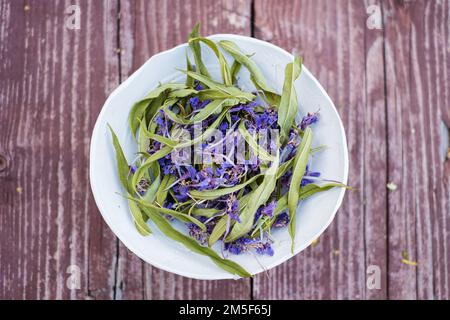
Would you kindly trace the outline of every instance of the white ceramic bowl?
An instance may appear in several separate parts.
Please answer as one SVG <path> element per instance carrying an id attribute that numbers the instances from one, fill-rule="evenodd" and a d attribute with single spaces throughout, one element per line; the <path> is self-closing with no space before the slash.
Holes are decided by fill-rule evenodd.
<path id="1" fill-rule="evenodd" d="M 97 119 L 92 136 L 90 154 L 90 180 L 94 198 L 103 217 L 116 236 L 133 252 L 145 261 L 158 268 L 191 278 L 204 279 L 220 279 L 237 278 L 216 266 L 209 258 L 193 253 L 180 244 L 165 237 L 154 225 L 150 224 L 153 234 L 144 238 L 136 231 L 125 200 L 120 194 L 123 194 L 116 170 L 115 156 L 107 123 L 111 125 L 116 132 L 128 160 L 132 162 L 136 149 L 127 121 L 129 111 L 133 104 L 161 82 L 184 81 L 184 76 L 174 68 L 185 69 L 185 54 L 188 46 L 184 44 L 153 56 L 111 94 L 105 103 Z M 314 156 L 311 169 L 322 172 L 322 177 L 346 183 L 348 174 L 348 154 L 345 134 L 342 122 L 330 98 L 318 82 L 304 66 L 302 72 L 295 84 L 300 105 L 299 117 L 320 109 L 320 121 L 313 126 L 313 146 L 326 145 L 329 147 Z M 295 255 L 303 250 L 329 226 L 342 202 L 345 190 L 338 188 L 318 194 L 302 202 L 298 207 L 295 246 Z M 252 58 L 261 69 L 269 84 L 280 93 L 283 85 L 285 65 L 293 60 L 292 55 L 272 44 L 249 37 L 225 34 L 219 34 L 208 37 L 214 40 L 233 40 L 245 53 L 255 53 Z M 253 275 L 279 265 L 293 256 L 290 250 L 290 239 L 286 228 L 274 231 L 274 256 L 257 256 L 251 253 L 229 256 Z M 209 49 L 202 46 L 202 54 L 205 64 L 215 77 L 220 78 L 217 59 Z M 247 72 L 243 67 L 239 76 L 239 83 L 246 89 L 252 89 Z M 215 248 L 220 251 L 218 243 Z"/>

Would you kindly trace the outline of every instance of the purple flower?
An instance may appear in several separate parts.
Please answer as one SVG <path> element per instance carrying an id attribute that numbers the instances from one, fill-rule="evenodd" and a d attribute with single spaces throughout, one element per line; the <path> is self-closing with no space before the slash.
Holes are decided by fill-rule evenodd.
<path id="1" fill-rule="evenodd" d="M 273 256 L 274 254 L 273 248 L 269 242 L 264 242 L 266 243 L 261 243 L 256 246 L 256 252 L 261 255 L 266 255 Z"/>
<path id="2" fill-rule="evenodd" d="M 172 121 L 169 119 L 167 119 L 165 114 L 163 110 L 160 110 L 158 115 L 155 118 L 155 122 L 156 122 L 158 126 L 157 131 L 158 134 L 165 136 L 167 136 L 170 128 L 172 125 Z"/>
<path id="3" fill-rule="evenodd" d="M 169 201 L 166 201 L 163 206 L 164 208 L 171 209 L 173 208 L 174 203 Z"/>
<path id="4" fill-rule="evenodd" d="M 150 184 L 148 180 L 143 178 L 143 179 L 140 180 L 136 186 L 136 190 L 137 190 L 139 194 L 144 195 L 150 186 Z"/>
<path id="5" fill-rule="evenodd" d="M 194 96 L 189 99 L 189 103 L 193 109 L 194 110 L 198 110 L 203 109 L 206 105 L 210 103 L 210 100 L 208 100 L 200 101 L 199 97 L 198 96 Z"/>
<path id="6" fill-rule="evenodd" d="M 271 217 L 272 217 L 275 209 L 277 205 L 277 201 L 275 200 L 272 201 L 261 209 L 261 214 L 264 215 Z"/>
<path id="7" fill-rule="evenodd" d="M 205 190 L 210 189 L 211 178 L 207 178 L 201 181 L 196 185 L 198 190 L 202 191 Z"/>
<path id="8" fill-rule="evenodd" d="M 231 121 L 234 123 L 240 120 L 240 117 L 237 115 L 231 115 Z"/>
<path id="9" fill-rule="evenodd" d="M 131 174 L 134 174 L 137 170 L 137 166 L 133 165 L 129 165 L 129 169 Z"/>
<path id="10" fill-rule="evenodd" d="M 189 235 L 203 245 L 206 245 L 208 241 L 208 234 L 199 227 L 196 225 L 192 223 L 189 223 L 188 226 L 189 231 Z"/>
<path id="11" fill-rule="evenodd" d="M 225 246 L 225 250 L 229 251 L 231 253 L 236 255 L 240 254 L 243 250 L 243 248 L 241 246 L 234 243 L 226 243 Z"/>
<path id="12" fill-rule="evenodd" d="M 195 80 L 194 82 L 195 90 L 199 91 L 204 90 L 203 84 L 202 86 L 198 80 Z"/>
<path id="13" fill-rule="evenodd" d="M 191 167 L 190 165 L 186 167 L 186 169 L 191 180 L 196 178 L 197 173 L 196 169 L 192 166 Z"/>
<path id="14" fill-rule="evenodd" d="M 239 202 L 235 194 L 231 194 L 227 200 L 226 203 L 226 214 L 227 214 L 232 218 L 230 219 L 237 221 L 239 224 L 241 221 L 238 214 L 238 210 Z"/>
<path id="15" fill-rule="evenodd" d="M 228 128 L 228 123 L 226 122 L 222 122 L 219 126 L 219 130 L 224 131 L 226 131 Z"/>
<path id="16" fill-rule="evenodd" d="M 187 186 L 182 184 L 178 184 L 173 187 L 174 195 L 177 200 L 181 202 L 188 200 L 188 192 L 189 190 Z"/>
<path id="17" fill-rule="evenodd" d="M 176 172 L 176 168 L 171 159 L 171 154 L 169 154 L 164 157 L 159 159 L 158 158 L 158 162 L 163 171 L 164 174 L 166 175 L 171 174 L 175 174 Z"/>
<path id="18" fill-rule="evenodd" d="M 241 111 L 243 111 L 252 115 L 254 114 L 254 107 L 258 106 L 260 104 L 254 101 L 252 101 L 246 104 L 241 104 L 234 107 L 229 110 L 230 113 L 235 113 Z"/>
<path id="19" fill-rule="evenodd" d="M 287 226 L 290 220 L 289 217 L 289 215 L 285 212 L 277 216 L 275 221 L 272 226 L 276 228 L 279 228 Z"/>
<path id="20" fill-rule="evenodd" d="M 195 97 L 191 97 L 189 100 L 190 105 L 191 105 L 194 110 L 198 109 L 200 102 L 200 100 L 198 96 L 193 96 Z"/>
<path id="21" fill-rule="evenodd" d="M 200 107 L 198 108 L 203 109 L 208 104 L 212 101 L 210 100 L 205 100 L 200 103 Z"/>
<path id="22" fill-rule="evenodd" d="M 300 128 L 302 131 L 306 129 L 306 127 L 307 127 L 317 122 L 318 120 L 318 114 L 317 112 L 315 113 L 308 113 L 307 116 L 303 117 L 303 118 L 300 124 Z"/>
<path id="23" fill-rule="evenodd" d="M 320 176 L 320 172 L 309 171 L 309 167 L 307 164 L 306 169 L 306 170 L 301 182 L 301 187 L 303 187 L 309 184 L 314 182 L 314 180 L 312 179 L 308 179 L 308 177 L 314 178 Z"/>
<path id="24" fill-rule="evenodd" d="M 225 250 L 226 250 L 233 254 L 239 254 L 250 250 L 255 249 L 258 254 L 262 255 L 266 255 L 273 256 L 274 252 L 271 246 L 270 242 L 266 241 L 264 242 L 259 240 L 253 239 L 246 237 L 242 237 L 235 241 L 230 243 L 225 243 Z"/>
<path id="25" fill-rule="evenodd" d="M 265 109 L 263 113 L 259 113 L 253 115 L 256 127 L 257 130 L 270 128 L 274 128 L 274 130 L 277 126 L 278 114 L 274 111 L 276 110 L 269 109 Z"/>
<path id="26" fill-rule="evenodd" d="M 158 125 L 162 127 L 165 126 L 165 119 L 160 115 L 158 115 L 155 119 L 155 121 Z"/>
<path id="27" fill-rule="evenodd" d="M 222 184 L 226 182 L 225 178 L 221 176 L 218 177 L 214 172 L 213 168 L 212 167 L 208 167 L 196 173 L 195 178 L 191 178 L 192 182 L 191 187 L 195 188 L 200 191 L 207 190 L 215 189 L 222 185 Z"/>
<path id="28" fill-rule="evenodd" d="M 251 239 L 246 237 L 242 237 L 233 242 L 229 243 L 225 243 L 225 250 L 226 250 L 233 254 L 239 254 L 248 250 L 249 250 L 250 246 L 250 245 L 255 241 Z"/>

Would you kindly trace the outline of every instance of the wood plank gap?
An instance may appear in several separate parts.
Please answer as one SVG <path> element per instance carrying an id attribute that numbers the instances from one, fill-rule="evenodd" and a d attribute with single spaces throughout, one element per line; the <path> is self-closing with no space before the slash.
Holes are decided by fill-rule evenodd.
<path id="1" fill-rule="evenodd" d="M 385 23 L 384 6 L 382 1 L 380 4 L 382 33 L 383 67 L 384 96 L 385 112 L 385 125 L 386 139 L 389 131 L 388 103 L 387 96 L 387 89 L 386 54 L 386 40 Z M 388 254 L 389 246 L 389 210 L 390 206 L 389 199 L 389 194 L 390 193 L 386 192 L 386 217 L 385 221 L 386 227 L 386 245 L 387 251 L 385 259 L 386 269 L 386 278 L 385 276 L 386 285 L 385 289 L 386 299 L 388 300 L 390 299 L 389 292 L 389 253 Z M 389 156 L 390 158 L 389 149 L 389 141 L 387 141 L 386 146 L 386 180 L 389 184 L 390 178 L 389 174 L 390 170 L 389 165 L 390 167 Z"/>
<path id="2" fill-rule="evenodd" d="M 251 0 L 250 5 L 250 35 L 251 37 L 255 37 L 255 0 Z M 250 300 L 255 300 L 255 296 L 254 289 L 255 285 L 254 281 L 254 277 L 251 277 L 250 280 L 250 290 L 249 294 L 250 296 Z"/>
<path id="3" fill-rule="evenodd" d="M 118 81 L 120 86 L 122 80 L 122 74 L 121 51 L 120 27 L 121 4 L 121 0 L 117 0 L 117 5 L 116 28 L 116 49 L 118 68 Z M 120 240 L 116 237 L 115 261 L 114 270 L 114 277 L 113 296 L 113 300 L 117 300 L 118 284 L 118 272 L 119 268 L 120 248 Z"/>
<path id="4" fill-rule="evenodd" d="M 368 98 L 367 63 L 367 29 L 364 29 L 364 35 L 363 39 L 364 51 L 363 61 L 364 65 L 364 77 L 365 81 L 364 82 L 365 97 L 364 101 L 366 111 L 367 110 L 368 104 Z M 367 235 L 365 229 L 362 233 L 364 256 L 365 285 L 366 289 L 364 292 L 364 298 L 368 297 L 367 296 L 367 268 L 368 264 L 367 249 Z M 364 204 L 362 209 L 363 213 L 362 218 L 362 223 L 364 230 L 367 222 L 367 206 L 368 205 Z M 361 163 L 362 171 L 362 181 L 365 181 L 366 171 L 366 162 L 365 158 L 366 156 L 364 153 L 362 164 Z M 364 187 L 362 190 L 363 195 L 363 199 L 367 199 L 366 189 Z M 363 141 L 362 145 L 364 150 L 365 145 L 366 137 L 363 137 Z M 366 132 L 365 120 L 362 125 L 363 127 L 363 132 Z M 336 288 L 336 296 L 338 296 L 338 288 Z"/>
<path id="5" fill-rule="evenodd" d="M 255 37 L 255 0 L 251 0 L 250 7 L 250 35 L 251 37 Z M 252 280 L 253 282 L 253 277 Z"/>

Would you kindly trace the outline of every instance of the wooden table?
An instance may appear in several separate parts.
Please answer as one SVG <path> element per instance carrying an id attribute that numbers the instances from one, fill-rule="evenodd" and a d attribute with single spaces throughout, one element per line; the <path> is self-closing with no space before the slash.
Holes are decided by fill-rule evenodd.
<path id="1" fill-rule="evenodd" d="M 450 1 L 375 1 L 320 0 L 288 1 L 280 0 L 202 1 L 172 0 L 168 1 L 82 0 L 0 0 L 0 298 L 7 299 L 279 299 L 450 299 L 450 159 L 445 146 L 440 146 L 450 126 Z M 190 29 L 197 21 L 201 21 L 203 34 L 228 33 L 251 35 L 303 55 L 307 66 L 323 85 L 336 104 L 345 125 L 350 153 L 350 184 L 357 189 L 346 194 L 344 203 L 333 223 L 315 244 L 284 264 L 251 280 L 227 281 L 197 281 L 161 271 L 143 262 L 124 247 L 105 224 L 95 205 L 90 189 L 88 175 L 90 134 L 97 116 L 108 94 L 153 54 L 184 42 Z M 378 269 L 381 280 L 379 290 L 370 283 Z M 79 286 L 66 285 L 79 272 Z M 73 17 L 79 13 L 79 30 Z M 79 7 L 67 9 L 73 3 Z"/>

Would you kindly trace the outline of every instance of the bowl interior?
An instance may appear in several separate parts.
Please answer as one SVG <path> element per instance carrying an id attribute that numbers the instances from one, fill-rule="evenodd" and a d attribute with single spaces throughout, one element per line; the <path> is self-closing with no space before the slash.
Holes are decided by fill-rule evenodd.
<path id="1" fill-rule="evenodd" d="M 113 92 L 105 103 L 95 125 L 91 141 L 90 160 L 90 175 L 91 185 L 95 200 L 103 217 L 111 229 L 127 247 L 145 261 L 161 269 L 188 277 L 202 279 L 223 279 L 236 277 L 217 267 L 208 258 L 191 252 L 179 244 L 165 237 L 155 226 L 150 223 L 153 234 L 144 238 L 136 231 L 125 200 L 120 196 L 123 192 L 116 172 L 115 157 L 107 124 L 111 125 L 117 134 L 128 161 L 131 162 L 135 156 L 136 145 L 128 128 L 128 113 L 134 102 L 140 99 L 161 82 L 184 81 L 184 77 L 176 68 L 185 69 L 185 55 L 188 47 L 184 44 L 167 51 L 155 55 Z M 331 100 L 315 78 L 304 66 L 300 77 L 295 84 L 300 105 L 299 118 L 309 112 L 320 111 L 320 121 L 313 126 L 313 147 L 326 144 L 327 148 L 312 156 L 312 170 L 321 172 L 322 177 L 346 183 L 348 171 L 347 145 L 343 125 Z M 322 233 L 331 222 L 344 197 L 345 189 L 335 189 L 316 195 L 301 203 L 298 208 L 296 230 L 295 253 L 300 252 Z M 284 67 L 294 58 L 289 53 L 269 43 L 244 36 L 228 35 L 215 35 L 208 38 L 215 40 L 227 39 L 235 42 L 247 53 L 254 53 L 252 58 L 261 69 L 269 84 L 280 93 L 284 79 Z M 285 228 L 273 232 L 275 256 L 257 256 L 251 253 L 227 256 L 254 274 L 269 269 L 291 258 L 289 234 Z M 221 79 L 217 59 L 209 49 L 202 46 L 202 58 L 214 77 Z M 254 90 L 247 71 L 243 67 L 239 75 L 239 83 L 245 90 Z M 177 224 L 177 228 L 183 231 L 184 225 Z M 216 244 L 216 248 L 220 253 L 220 244 Z"/>

